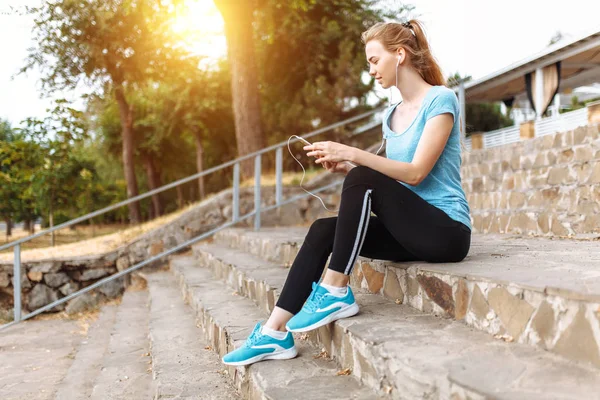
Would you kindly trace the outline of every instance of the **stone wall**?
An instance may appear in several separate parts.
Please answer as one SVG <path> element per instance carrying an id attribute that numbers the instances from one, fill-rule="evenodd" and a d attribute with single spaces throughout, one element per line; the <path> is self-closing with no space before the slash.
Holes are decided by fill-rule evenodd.
<path id="1" fill-rule="evenodd" d="M 584 237 L 600 233 L 600 145 L 599 124 L 596 123 L 570 131 L 521 141 L 513 144 L 468 152 L 463 156 L 462 175 L 463 186 L 470 206 L 474 232 L 485 233 L 507 233 L 552 236 L 567 236 Z"/>

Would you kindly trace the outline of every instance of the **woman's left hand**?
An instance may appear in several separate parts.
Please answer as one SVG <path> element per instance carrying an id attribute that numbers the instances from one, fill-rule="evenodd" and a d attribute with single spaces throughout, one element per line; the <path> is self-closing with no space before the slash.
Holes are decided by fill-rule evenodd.
<path id="1" fill-rule="evenodd" d="M 351 161 L 352 155 L 354 148 L 337 142 L 325 141 L 327 142 L 315 142 L 311 145 L 305 145 L 302 149 L 310 151 L 306 156 L 313 156 L 319 158 L 314 162 L 318 163 L 327 162 L 336 162 Z"/>

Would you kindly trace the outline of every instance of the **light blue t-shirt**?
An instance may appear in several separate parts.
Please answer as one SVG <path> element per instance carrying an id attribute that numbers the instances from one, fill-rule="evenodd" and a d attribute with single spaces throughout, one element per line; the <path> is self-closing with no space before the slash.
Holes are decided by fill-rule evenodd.
<path id="1" fill-rule="evenodd" d="M 433 86 L 427 93 L 417 115 L 409 127 L 403 133 L 396 133 L 390 129 L 390 117 L 393 111 L 400 103 L 395 104 L 388 108 L 383 118 L 383 134 L 386 141 L 386 150 L 387 158 L 408 163 L 412 161 L 426 123 L 431 118 L 444 113 L 450 113 L 454 119 L 454 124 L 446 145 L 441 155 L 431 171 L 419 185 L 414 186 L 398 181 L 432 205 L 442 210 L 453 220 L 461 222 L 471 229 L 470 210 L 465 194 L 462 188 L 460 172 L 461 160 L 459 103 L 455 94 L 452 90 L 444 86 Z"/>

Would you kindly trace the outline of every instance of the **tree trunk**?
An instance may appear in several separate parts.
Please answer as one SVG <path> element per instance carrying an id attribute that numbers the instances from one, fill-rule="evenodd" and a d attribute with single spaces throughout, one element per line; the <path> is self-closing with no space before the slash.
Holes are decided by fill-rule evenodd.
<path id="1" fill-rule="evenodd" d="M 128 105 L 124 95 L 122 86 L 117 85 L 115 89 L 115 94 L 119 109 L 122 130 L 123 152 L 123 163 L 125 180 L 126 180 L 128 199 L 138 195 L 138 188 L 135 173 L 134 154 L 133 107 Z M 139 202 L 136 202 L 128 204 L 130 223 L 135 224 L 141 222 Z"/>
<path id="2" fill-rule="evenodd" d="M 159 176 L 156 169 L 152 156 L 147 153 L 144 156 L 144 164 L 147 176 L 148 184 L 150 191 L 160 187 Z M 154 218 L 158 217 L 162 215 L 162 206 L 160 198 L 160 194 L 156 194 L 151 197 L 153 206 L 152 208 L 153 212 L 152 214 Z"/>
<path id="3" fill-rule="evenodd" d="M 176 188 L 177 195 L 178 209 L 180 209 L 183 207 L 184 203 L 184 197 L 183 192 L 182 185 L 178 185 Z"/>
<path id="4" fill-rule="evenodd" d="M 12 236 L 12 222 L 11 218 L 7 218 L 5 219 L 6 229 L 6 233 L 7 241 L 10 236 Z"/>
<path id="5" fill-rule="evenodd" d="M 201 139 L 201 133 L 197 127 L 194 135 L 196 147 L 196 154 L 197 172 L 199 173 L 203 171 L 203 148 Z M 205 195 L 204 181 L 204 177 L 198 178 L 199 190 L 199 199 L 200 201 L 204 199 Z"/>
<path id="6" fill-rule="evenodd" d="M 242 156 L 261 149 L 265 147 L 265 141 L 262 130 L 260 103 L 259 99 L 257 66 L 255 56 L 252 28 L 254 1 L 224 0 L 213 0 L 222 15 L 224 20 L 228 52 L 228 59 L 231 67 L 233 107 L 238 155 Z M 254 166 L 254 159 L 249 159 L 241 164 L 241 174 L 244 179 L 253 176 Z"/>

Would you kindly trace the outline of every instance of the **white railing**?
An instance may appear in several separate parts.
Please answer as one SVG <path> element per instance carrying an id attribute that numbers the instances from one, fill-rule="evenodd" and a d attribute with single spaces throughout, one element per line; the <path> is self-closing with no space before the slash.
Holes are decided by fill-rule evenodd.
<path id="1" fill-rule="evenodd" d="M 473 150 L 472 149 L 472 138 L 470 137 L 468 137 L 464 139 L 464 142 L 465 148 L 469 151 Z"/>
<path id="2" fill-rule="evenodd" d="M 588 112 L 587 108 L 582 108 L 577 110 L 576 110 L 535 121 L 535 135 L 536 137 L 572 130 L 578 127 L 588 125 Z"/>
<path id="3" fill-rule="evenodd" d="M 483 135 L 483 148 L 487 148 L 505 145 L 511 143 L 518 142 L 520 139 L 520 126 L 512 126 L 493 131 L 487 132 Z"/>

